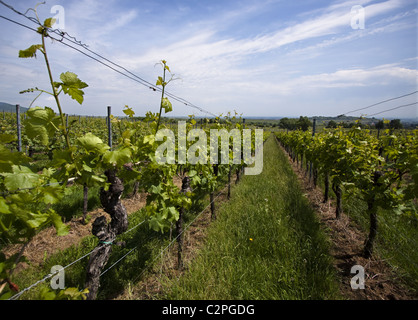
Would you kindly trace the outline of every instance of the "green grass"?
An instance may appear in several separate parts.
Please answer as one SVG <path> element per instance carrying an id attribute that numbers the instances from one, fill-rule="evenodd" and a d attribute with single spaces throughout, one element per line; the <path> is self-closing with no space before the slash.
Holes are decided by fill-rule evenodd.
<path id="1" fill-rule="evenodd" d="M 165 282 L 167 299 L 333 299 L 338 298 L 336 278 L 328 252 L 329 244 L 311 208 L 299 189 L 296 178 L 287 161 L 283 152 L 279 150 L 272 135 L 264 145 L 264 165 L 262 174 L 255 176 L 246 176 L 234 190 L 232 198 L 219 209 L 218 219 L 210 228 L 204 248 L 190 266 L 185 275 L 178 280 Z"/>

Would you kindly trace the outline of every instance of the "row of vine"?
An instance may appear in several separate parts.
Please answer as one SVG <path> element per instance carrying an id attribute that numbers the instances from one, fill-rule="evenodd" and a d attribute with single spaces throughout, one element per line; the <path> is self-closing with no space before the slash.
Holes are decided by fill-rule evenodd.
<path id="1" fill-rule="evenodd" d="M 315 135 L 303 131 L 277 132 L 277 138 L 286 149 L 294 161 L 309 163 L 313 166 L 312 173 L 315 186 L 318 176 L 323 176 L 325 189 L 324 202 L 328 201 L 329 186 L 331 186 L 336 198 L 336 219 L 340 217 L 342 210 L 342 201 L 343 189 L 347 192 L 353 192 L 367 203 L 367 214 L 370 220 L 370 226 L 369 233 L 364 245 L 364 257 L 372 256 L 374 243 L 378 229 L 378 208 L 390 209 L 396 214 L 403 215 L 416 220 L 418 216 L 416 206 L 418 190 L 418 130 L 413 130 L 405 134 L 396 135 L 388 129 L 384 136 L 379 138 L 370 134 L 370 131 L 355 126 L 347 131 L 341 128 L 327 130 Z"/>
<path id="2" fill-rule="evenodd" d="M 116 237 L 126 231 L 128 223 L 126 211 L 121 201 L 121 195 L 127 182 L 135 181 L 138 187 L 148 194 L 146 208 L 150 228 L 163 232 L 167 231 L 174 222 L 180 234 L 182 226 L 182 212 L 190 207 L 195 190 L 205 190 L 213 197 L 221 176 L 228 175 L 233 171 L 240 172 L 244 164 L 243 160 L 232 165 L 212 164 L 206 158 L 194 165 L 168 161 L 162 164 L 156 158 L 156 151 L 165 139 L 158 135 L 159 129 L 164 129 L 161 119 L 162 112 L 172 112 L 172 104 L 164 94 L 165 88 L 173 78 L 171 71 L 165 60 L 160 62 L 163 72 L 155 84 L 163 88 L 158 113 L 147 112 L 144 122 L 148 123 L 147 130 L 138 122 L 123 122 L 112 116 L 111 121 L 119 132 L 117 143 L 113 147 L 91 132 L 73 136 L 67 125 L 59 95 L 66 94 L 82 105 L 84 98 L 84 90 L 89 86 L 73 72 L 60 73 L 60 81 L 55 81 L 47 53 L 46 40 L 55 20 L 49 17 L 41 24 L 35 7 L 34 11 L 40 26 L 38 30 L 42 42 L 19 52 L 19 58 L 33 58 L 39 53 L 43 55 L 51 88 L 47 90 L 36 87 L 25 90 L 20 93 L 39 93 L 34 101 L 43 93 L 53 97 L 58 111 L 58 115 L 49 107 L 34 107 L 29 109 L 24 124 L 27 138 L 49 147 L 53 143 L 61 146 L 53 149 L 50 166 L 39 172 L 34 172 L 31 168 L 32 159 L 23 152 L 12 151 L 7 146 L 16 139 L 12 134 L 0 134 L 0 227 L 0 238 L 4 244 L 21 244 L 20 252 L 9 258 L 0 252 L 0 299 L 8 299 L 19 290 L 10 279 L 17 265 L 25 260 L 23 251 L 39 230 L 50 225 L 54 225 L 58 236 L 68 233 L 68 226 L 64 224 L 59 213 L 50 208 L 66 195 L 66 187 L 69 180 L 86 188 L 96 186 L 100 187 L 100 202 L 111 218 L 110 224 L 103 215 L 94 221 L 92 232 L 99 240 L 99 244 L 91 255 L 87 269 L 86 290 L 80 291 L 69 288 L 58 292 L 51 290 L 43 294 L 60 299 L 77 299 L 82 298 L 95 299 L 100 283 L 100 273 L 108 260 Z M 222 119 L 218 117 L 212 128 L 237 129 L 242 134 L 243 124 L 229 114 Z M 183 146 L 190 152 L 199 152 L 205 157 L 201 150 L 190 149 L 194 139 L 187 139 L 186 146 L 175 143 L 177 154 Z M 186 126 L 187 133 L 191 131 L 196 122 L 192 115 Z M 124 112 L 130 118 L 134 117 L 135 111 L 126 105 Z M 176 176 L 184 182 L 180 189 L 174 182 Z M 27 203 L 34 204 L 35 210 L 28 208 Z M 231 148 L 228 157 L 234 157 Z M 213 209 L 213 219 L 217 217 Z"/>

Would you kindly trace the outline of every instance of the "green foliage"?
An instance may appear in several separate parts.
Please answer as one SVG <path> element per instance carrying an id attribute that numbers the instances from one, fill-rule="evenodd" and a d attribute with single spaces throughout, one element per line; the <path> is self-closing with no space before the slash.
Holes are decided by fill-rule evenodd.
<path id="1" fill-rule="evenodd" d="M 58 128 L 60 124 L 60 119 L 51 108 L 47 107 L 44 108 L 36 107 L 28 110 L 26 114 L 27 114 L 27 119 L 23 123 L 25 127 L 26 134 L 29 139 L 36 139 L 46 147 L 49 143 L 50 138 L 54 136 L 59 130 Z"/>
<path id="2" fill-rule="evenodd" d="M 334 185 L 343 185 L 346 191 L 359 196 L 369 205 L 365 215 L 376 212 L 378 208 L 391 209 L 394 214 L 408 217 L 414 222 L 418 217 L 416 206 L 417 184 L 418 152 L 418 130 L 411 131 L 406 134 L 395 135 L 388 129 L 382 138 L 378 139 L 368 131 L 355 126 L 346 132 L 340 128 L 326 131 L 313 137 L 308 133 L 297 131 L 287 133 L 278 133 L 278 137 L 283 144 L 297 154 L 305 156 L 307 162 L 311 162 L 320 173 L 328 174 Z"/>
<path id="3" fill-rule="evenodd" d="M 58 292 L 45 288 L 42 288 L 39 294 L 39 300 L 85 300 L 88 293 L 87 289 L 80 291 L 78 289 L 74 288 L 68 288 L 63 290 L 59 290 Z"/>
<path id="4" fill-rule="evenodd" d="M 330 120 L 327 125 L 326 128 L 337 128 L 337 126 L 338 126 L 336 121 L 332 120 Z"/>
<path id="5" fill-rule="evenodd" d="M 54 82 L 54 85 L 56 89 L 57 89 L 61 88 L 64 93 L 69 95 L 72 99 L 76 100 L 79 104 L 82 104 L 84 100 L 84 91 L 80 89 L 83 89 L 89 86 L 88 85 L 80 80 L 77 75 L 71 72 L 61 73 L 60 78 L 62 82 Z"/>
<path id="6" fill-rule="evenodd" d="M 35 44 L 37 45 L 33 45 L 28 48 L 24 50 L 20 50 L 19 53 L 19 58 L 31 58 L 36 57 L 36 51 L 39 50 L 42 52 L 43 47 L 42 44 Z"/>
<path id="7" fill-rule="evenodd" d="M 161 103 L 162 107 L 165 111 L 165 113 L 171 112 L 173 109 L 172 110 L 172 105 L 170 101 L 169 102 L 168 98 L 163 98 Z"/>
<path id="8" fill-rule="evenodd" d="M 135 113 L 132 108 L 131 108 L 127 105 L 125 105 L 125 109 L 122 111 L 131 118 L 135 115 Z"/>
<path id="9" fill-rule="evenodd" d="M 31 164 L 31 160 L 22 153 L 11 152 L 5 144 L 12 142 L 14 137 L 6 133 L 0 135 L 0 191 L 3 195 L 0 199 L 0 239 L 5 243 L 18 243 L 25 245 L 30 242 L 35 234 L 47 226 L 54 226 L 58 235 L 65 235 L 69 229 L 62 221 L 62 216 L 50 207 L 59 203 L 66 193 L 66 186 L 69 179 L 80 185 L 90 187 L 108 188 L 108 182 L 104 174 L 105 170 L 115 170 L 125 183 L 139 180 L 141 189 L 148 193 L 146 210 L 148 214 L 150 228 L 160 232 L 166 232 L 171 225 L 179 219 L 179 208 L 191 208 L 194 192 L 184 194 L 174 182 L 180 168 L 180 164 L 158 164 L 154 156 L 160 143 L 154 137 L 160 126 L 162 110 L 166 113 L 173 111 L 173 105 L 164 94 L 165 88 L 174 78 L 165 60 L 161 60 L 160 64 L 163 68 L 163 75 L 158 77 L 156 84 L 162 87 L 159 113 L 148 112 L 145 119 L 149 126 L 147 130 L 138 122 L 124 122 L 111 116 L 112 125 L 118 133 L 115 143 L 111 149 L 103 140 L 103 136 L 95 132 L 75 133 L 71 128 L 78 126 L 74 120 L 68 125 L 60 101 L 60 94 L 64 93 L 80 104 L 84 101 L 84 89 L 89 86 L 74 73 L 69 71 L 60 74 L 60 81 L 54 81 L 49 63 L 45 41 L 48 36 L 48 31 L 56 21 L 49 17 L 38 30 L 43 44 L 36 44 L 19 52 L 19 57 L 24 58 L 36 57 L 37 50 L 43 53 L 51 87 L 51 92 L 36 87 L 21 91 L 21 93 L 38 93 L 32 105 L 41 94 L 46 93 L 53 97 L 58 111 L 58 115 L 49 107 L 33 107 L 27 113 L 27 119 L 23 122 L 25 137 L 30 143 L 44 146 L 50 152 L 51 160 L 48 164 L 48 169 L 33 171 Z M 205 165 L 185 166 L 182 177 L 190 172 L 193 190 L 215 190 L 218 185 L 218 177 L 209 161 Z M 75 299 L 82 298 L 84 293 L 70 288 L 58 293 L 48 290 L 41 291 L 40 299 Z M 18 263 L 22 261 L 23 257 L 16 262 L 11 258 L 1 260 L 0 283 L 6 281 Z M 215 128 L 232 128 L 229 114 L 222 125 L 217 120 Z M 219 167 L 219 172 L 224 173 L 242 166 L 240 165 Z M 126 105 L 123 111 L 128 117 L 133 118 L 136 112 Z M 188 132 L 197 122 L 192 118 L 187 127 Z M 236 124 L 237 129 L 242 130 L 242 125 Z M 10 295 L 10 290 L 6 291 L 6 295 Z M 166 77 L 167 71 L 172 76 Z M 189 146 L 193 143 L 188 141 Z"/>
<path id="10" fill-rule="evenodd" d="M 295 130 L 299 129 L 303 131 L 307 131 L 310 126 L 312 126 L 312 124 L 310 120 L 306 117 L 300 116 L 300 118 L 298 119 L 290 119 L 286 117 L 280 119 L 279 123 L 279 127 L 285 129 L 291 130 Z"/>

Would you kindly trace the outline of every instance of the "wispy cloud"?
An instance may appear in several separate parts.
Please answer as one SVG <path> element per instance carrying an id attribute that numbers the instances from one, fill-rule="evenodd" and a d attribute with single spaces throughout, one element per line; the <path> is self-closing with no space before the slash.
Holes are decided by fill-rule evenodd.
<path id="1" fill-rule="evenodd" d="M 284 84 L 288 91 L 296 92 L 294 90 L 301 87 L 308 88 L 337 88 L 356 87 L 379 86 L 384 86 L 396 81 L 400 81 L 404 83 L 413 83 L 418 78 L 418 71 L 394 65 L 380 65 L 373 68 L 361 69 L 360 68 L 339 70 L 332 73 L 324 73 L 316 75 L 307 75 L 290 81 Z"/>
<path id="2" fill-rule="evenodd" d="M 214 112 L 223 112 L 236 103 L 244 112 L 277 112 L 272 107 L 272 101 L 288 102 L 294 107 L 305 98 L 321 106 L 326 97 L 336 91 L 352 95 L 353 90 L 384 87 L 396 91 L 416 84 L 417 71 L 410 59 L 417 56 L 416 49 L 416 23 L 417 8 L 414 0 L 340 0 L 324 2 L 285 2 L 271 0 L 259 1 L 247 0 L 236 2 L 204 2 L 182 1 L 163 4 L 157 1 L 131 2 L 88 0 L 62 2 L 66 13 L 66 30 L 96 51 L 152 82 L 161 71 L 153 65 L 161 59 L 166 59 L 175 74 L 183 80 L 170 83 L 170 91 Z M 52 63 L 56 71 L 74 71 L 90 85 L 86 92 L 86 103 L 90 109 L 98 105 L 138 102 L 144 106 L 151 105 L 158 99 L 157 95 L 139 90 L 137 84 L 56 43 L 50 46 Z M 2 71 L 0 93 L 5 96 L 10 85 L 21 78 L 18 88 L 34 86 L 33 73 L 42 72 L 41 62 L 16 61 L 8 66 L 14 48 L 25 48 L 31 43 L 26 40 L 33 36 L 24 34 L 25 40 L 15 38 L 12 42 L 4 33 L 0 40 L 8 39 L 0 49 L 0 67 Z M 362 30 L 351 30 L 351 7 L 359 4 L 365 8 L 366 28 Z M 187 111 L 176 105 L 175 110 Z M 304 95 L 300 95 L 300 88 L 304 88 Z M 397 48 L 392 43 L 402 46 Z"/>

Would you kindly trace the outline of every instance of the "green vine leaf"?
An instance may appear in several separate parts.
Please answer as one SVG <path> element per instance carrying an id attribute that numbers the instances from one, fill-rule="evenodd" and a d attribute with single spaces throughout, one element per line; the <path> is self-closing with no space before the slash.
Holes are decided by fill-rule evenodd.
<path id="1" fill-rule="evenodd" d="M 32 188 L 36 186 L 39 182 L 39 175 L 31 171 L 28 167 L 13 165 L 12 168 L 12 173 L 2 173 L 1 175 L 5 177 L 4 181 L 4 185 L 6 186 L 9 191 L 14 191 L 19 189 Z"/>
<path id="2" fill-rule="evenodd" d="M 44 27 L 49 28 L 50 28 L 55 24 L 56 20 L 55 18 L 47 18 L 44 22 Z"/>
<path id="3" fill-rule="evenodd" d="M 51 209 L 50 208 L 49 218 L 54 226 L 56 230 L 58 236 L 62 236 L 68 234 L 69 230 L 69 226 L 64 224 L 62 221 L 61 217 L 54 211 Z"/>
<path id="4" fill-rule="evenodd" d="M 0 213 L 3 214 L 9 214 L 12 212 L 9 210 L 9 206 L 7 204 L 5 199 L 4 198 L 0 198 Z"/>
<path id="5" fill-rule="evenodd" d="M 43 145 L 47 146 L 51 137 L 53 137 L 58 128 L 60 121 L 59 117 L 57 117 L 55 113 L 51 108 L 46 107 L 44 108 L 36 107 L 28 110 L 27 113 L 27 118 L 24 122 L 26 134 L 30 139 L 38 139 Z"/>
<path id="6" fill-rule="evenodd" d="M 127 105 L 125 105 L 125 109 L 123 111 L 125 114 L 131 118 L 135 115 L 135 113 L 132 108 L 131 108 Z"/>
<path id="7" fill-rule="evenodd" d="M 109 151 L 109 150 L 104 154 L 103 158 L 103 162 L 114 166 L 121 166 L 125 164 L 130 162 L 131 152 L 132 151 L 124 147 L 124 149 L 113 151 Z"/>
<path id="8" fill-rule="evenodd" d="M 84 92 L 85 91 L 81 90 L 89 86 L 86 83 L 81 81 L 75 73 L 69 72 L 67 72 L 60 75 L 61 83 L 55 82 L 54 84 L 57 88 L 61 87 L 64 93 L 69 95 L 72 99 L 76 100 L 79 104 L 82 104 L 84 100 Z"/>
<path id="9" fill-rule="evenodd" d="M 31 58 L 36 57 L 36 51 L 39 50 L 42 52 L 42 44 L 35 44 L 37 45 L 33 45 L 28 48 L 24 50 L 20 50 L 19 53 L 19 58 Z"/>
<path id="10" fill-rule="evenodd" d="M 87 133 L 86 135 L 77 139 L 78 144 L 84 148 L 87 152 L 91 152 L 95 153 L 102 154 L 108 150 L 109 146 L 103 142 L 100 138 L 91 133 Z"/>
<path id="11" fill-rule="evenodd" d="M 157 87 L 159 85 L 163 86 L 164 82 L 163 78 L 160 76 L 158 76 L 158 79 L 156 83 Z"/>
<path id="12" fill-rule="evenodd" d="M 171 112 L 173 110 L 172 105 L 168 98 L 163 98 L 162 101 L 162 108 L 164 108 L 165 112 L 166 113 Z"/>

